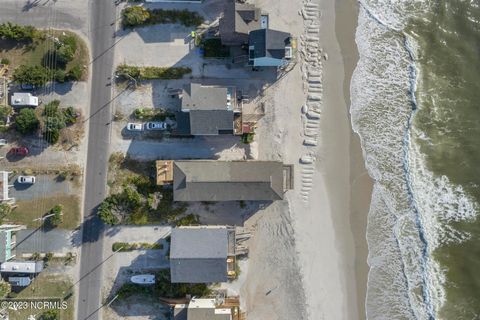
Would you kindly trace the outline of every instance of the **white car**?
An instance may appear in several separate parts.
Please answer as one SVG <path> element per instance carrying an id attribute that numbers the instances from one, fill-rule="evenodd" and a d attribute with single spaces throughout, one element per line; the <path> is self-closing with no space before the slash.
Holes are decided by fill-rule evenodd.
<path id="1" fill-rule="evenodd" d="M 21 184 L 34 184 L 36 180 L 35 176 L 20 176 L 17 178 L 17 182 Z"/>
<path id="2" fill-rule="evenodd" d="M 167 124 L 164 122 L 147 122 L 146 125 L 146 129 L 149 130 L 166 130 L 167 128 Z"/>
<path id="3" fill-rule="evenodd" d="M 143 124 L 141 123 L 128 123 L 126 128 L 127 128 L 128 131 L 143 131 Z"/>

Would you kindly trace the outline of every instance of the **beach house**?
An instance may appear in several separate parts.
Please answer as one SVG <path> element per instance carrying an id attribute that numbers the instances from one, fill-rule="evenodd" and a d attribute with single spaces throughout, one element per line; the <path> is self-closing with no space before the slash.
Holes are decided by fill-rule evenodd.
<path id="1" fill-rule="evenodd" d="M 230 278 L 235 277 L 235 229 L 223 226 L 199 226 L 197 227 L 182 227 L 172 229 L 170 251 L 170 261 L 171 283 L 206 283 L 225 282 Z"/>
<path id="2" fill-rule="evenodd" d="M 248 59 L 248 64 L 254 67 L 280 67 L 289 63 L 293 56 L 292 39 L 290 33 L 269 29 L 260 29 L 249 32 Z"/>
<path id="3" fill-rule="evenodd" d="M 219 20 L 219 28 L 221 41 L 223 45 L 230 46 L 239 46 L 248 44 L 250 32 L 261 28 L 261 22 L 262 18 L 260 9 L 251 4 L 237 2 L 233 0 L 226 1 L 223 17 Z"/>
<path id="4" fill-rule="evenodd" d="M 236 92 L 235 87 L 224 86 L 202 85 L 198 83 L 190 83 L 184 87 L 180 97 L 181 99 L 181 111 L 185 117 L 183 121 L 188 123 L 183 125 L 189 128 L 181 131 L 188 131 L 190 135 L 208 135 L 235 134 L 241 133 L 241 128 L 235 128 L 235 118 L 241 115 L 241 102 L 237 101 Z M 182 123 L 178 123 L 181 127 Z"/>
<path id="5" fill-rule="evenodd" d="M 216 299 L 212 298 L 192 298 L 188 304 L 179 304 L 175 305 L 174 312 L 174 320 L 232 320 L 236 309 L 232 308 L 228 306 L 223 306 L 221 302 Z"/>
<path id="6" fill-rule="evenodd" d="M 277 161 L 226 161 L 204 160 L 181 160 L 172 163 L 174 201 L 233 201 L 237 200 L 268 201 L 281 200 L 287 190 L 293 189 L 293 165 L 286 165 Z"/>
<path id="7" fill-rule="evenodd" d="M 19 225 L 6 224 L 2 224 L 0 227 L 0 263 L 4 263 L 10 260 L 15 257 L 16 236 L 16 232 L 26 228 L 25 226 Z"/>

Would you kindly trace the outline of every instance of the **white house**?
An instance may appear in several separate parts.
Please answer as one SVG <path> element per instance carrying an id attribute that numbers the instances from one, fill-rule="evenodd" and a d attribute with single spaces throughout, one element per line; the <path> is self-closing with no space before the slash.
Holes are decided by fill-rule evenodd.
<path id="1" fill-rule="evenodd" d="M 33 94 L 27 93 L 14 93 L 11 97 L 11 106 L 14 107 L 37 107 L 38 105 L 38 97 L 31 95 Z"/>

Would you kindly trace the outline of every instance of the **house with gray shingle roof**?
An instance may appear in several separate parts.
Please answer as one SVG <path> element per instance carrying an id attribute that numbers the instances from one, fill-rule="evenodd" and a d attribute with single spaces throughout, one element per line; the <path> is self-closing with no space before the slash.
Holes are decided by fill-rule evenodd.
<path id="1" fill-rule="evenodd" d="M 226 282 L 230 276 L 234 276 L 235 272 L 235 230 L 224 226 L 202 226 L 200 227 L 182 227 L 172 229 L 170 251 L 170 261 L 171 283 L 203 283 Z"/>
<path id="2" fill-rule="evenodd" d="M 267 201 L 282 200 L 286 191 L 293 188 L 293 166 L 276 161 L 226 161 L 204 160 L 186 160 L 184 161 L 174 161 L 173 168 L 173 179 L 174 201 L 233 201 L 238 200 Z"/>
<path id="3" fill-rule="evenodd" d="M 249 65 L 256 67 L 279 67 L 287 64 L 292 57 L 292 46 L 291 42 L 292 38 L 290 34 L 285 32 L 269 29 L 259 29 L 250 32 L 249 37 Z"/>
<path id="4" fill-rule="evenodd" d="M 235 87 L 231 87 L 203 85 L 196 83 L 192 83 L 185 86 L 181 95 L 181 111 L 188 114 L 189 131 L 191 135 L 208 135 L 231 134 L 235 134 L 234 122 L 235 116 L 241 113 L 241 106 L 237 103 Z"/>
<path id="5" fill-rule="evenodd" d="M 230 0 L 226 3 L 223 17 L 220 19 L 219 26 L 221 41 L 223 45 L 230 46 L 240 46 L 248 43 L 249 36 L 249 32 L 261 28 L 261 10 L 252 4 L 239 3 L 233 0 Z"/>

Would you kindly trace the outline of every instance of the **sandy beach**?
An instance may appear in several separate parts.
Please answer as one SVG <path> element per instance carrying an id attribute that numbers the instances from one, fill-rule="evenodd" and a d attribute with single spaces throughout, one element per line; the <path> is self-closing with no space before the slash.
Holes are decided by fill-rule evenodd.
<path id="1" fill-rule="evenodd" d="M 260 0 L 255 3 L 270 13 L 273 28 L 290 31 L 299 41 L 300 60 L 292 70 L 270 88 L 264 99 L 267 111 L 258 127 L 256 147 L 259 159 L 278 159 L 295 164 L 295 189 L 287 194 L 287 203 L 271 205 L 248 221 L 247 225 L 255 229 L 255 236 L 251 239 L 248 272 L 242 291 L 248 319 L 365 319 L 365 299 L 368 269 L 367 262 L 366 225 L 373 183 L 366 172 L 358 137 L 351 129 L 349 114 L 350 96 L 350 78 L 358 58 L 354 38 L 357 16 L 356 2 L 351 0 L 274 1 Z M 302 107 L 306 104 L 315 111 L 319 118 L 303 114 Z M 307 154 L 316 160 L 311 165 L 300 164 L 299 159 Z M 303 145 L 306 135 L 318 142 L 316 147 Z M 309 77 L 321 71 L 321 87 Z M 317 37 L 310 31 L 318 26 L 318 43 L 313 43 Z M 314 15 L 319 12 L 320 26 Z M 315 85 L 315 96 L 309 86 Z M 318 48 L 313 54 L 310 48 Z"/>

